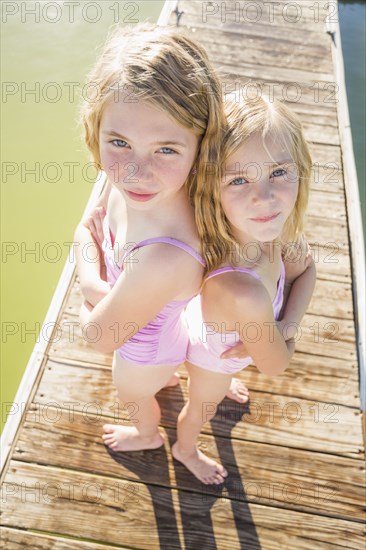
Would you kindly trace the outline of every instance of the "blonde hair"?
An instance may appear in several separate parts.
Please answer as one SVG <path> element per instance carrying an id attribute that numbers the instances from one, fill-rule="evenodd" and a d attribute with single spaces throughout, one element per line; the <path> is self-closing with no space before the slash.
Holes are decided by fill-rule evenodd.
<path id="1" fill-rule="evenodd" d="M 223 210 L 221 203 L 221 183 L 223 175 L 223 167 L 228 158 L 250 137 L 255 134 L 260 134 L 263 139 L 270 134 L 275 136 L 276 140 L 281 140 L 291 155 L 297 168 L 299 183 L 298 195 L 292 212 L 285 224 L 281 237 L 281 242 L 295 241 L 301 238 L 304 222 L 304 216 L 308 201 L 312 165 L 312 161 L 299 118 L 282 103 L 278 101 L 271 101 L 265 95 L 255 99 L 247 99 L 238 101 L 231 95 L 225 99 L 225 110 L 227 121 L 223 138 L 223 155 L 219 177 L 216 181 L 212 178 L 203 183 L 198 180 L 194 195 L 197 227 L 203 243 L 203 253 L 208 271 L 215 269 L 233 256 L 232 252 L 238 252 L 238 243 L 234 236 L 229 222 Z"/>
<path id="2" fill-rule="evenodd" d="M 203 48 L 189 37 L 170 27 L 159 27 L 148 24 L 140 24 L 133 27 L 118 27 L 113 29 L 98 60 L 88 75 L 88 86 L 96 88 L 98 93 L 95 101 L 84 101 L 80 111 L 80 117 L 85 129 L 85 140 L 97 168 L 102 170 L 99 146 L 99 129 L 103 111 L 108 102 L 119 99 L 120 94 L 124 94 L 124 101 L 135 101 L 144 100 L 165 111 L 183 126 L 191 130 L 199 139 L 200 144 L 196 159 L 195 170 L 188 176 L 186 184 L 189 196 L 197 178 L 205 180 L 218 176 L 218 166 L 221 155 L 221 142 L 218 129 L 222 127 L 224 118 L 223 111 L 222 85 L 214 71 Z"/>

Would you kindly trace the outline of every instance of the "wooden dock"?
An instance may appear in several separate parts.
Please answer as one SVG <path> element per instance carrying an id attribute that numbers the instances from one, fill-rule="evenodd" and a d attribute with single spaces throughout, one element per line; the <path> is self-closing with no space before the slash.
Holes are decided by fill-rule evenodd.
<path id="1" fill-rule="evenodd" d="M 77 323 L 81 297 L 74 263 L 67 263 L 45 323 L 56 323 L 51 341 L 43 335 L 30 360 L 2 438 L 2 534 L 0 547 L 6 549 L 104 550 L 116 548 L 137 549 L 242 550 L 311 550 L 360 549 L 364 547 L 365 469 L 359 370 L 364 368 L 360 330 L 363 321 L 357 303 L 363 292 L 360 272 L 365 268 L 355 227 L 359 215 L 352 174 L 352 145 L 340 122 L 344 113 L 344 84 L 336 73 L 334 57 L 340 57 L 338 24 L 334 25 L 336 2 L 316 1 L 285 2 L 241 1 L 211 2 L 180 0 L 178 10 L 183 12 L 179 22 L 201 41 L 223 77 L 227 90 L 241 90 L 248 81 L 260 82 L 264 94 L 273 92 L 293 107 L 303 121 L 314 159 L 314 176 L 306 232 L 312 246 L 318 274 L 315 292 L 303 325 L 291 367 L 283 375 L 271 380 L 250 367 L 240 374 L 251 391 L 250 404 L 245 406 L 224 399 L 214 420 L 206 426 L 200 440 L 201 448 L 224 463 L 230 474 L 223 487 L 203 486 L 181 465 L 172 459 L 170 448 L 176 438 L 176 419 L 187 395 L 186 372 L 181 369 L 181 386 L 163 390 L 157 395 L 162 408 L 162 427 L 168 438 L 164 449 L 126 454 L 114 453 L 103 445 L 100 429 L 105 422 L 133 422 L 133 407 L 124 407 L 118 401 L 111 375 L 111 357 L 91 349 L 83 339 Z M 175 2 L 167 2 L 160 21 L 176 24 Z M 91 202 L 99 194 L 103 181 L 98 181 Z"/>

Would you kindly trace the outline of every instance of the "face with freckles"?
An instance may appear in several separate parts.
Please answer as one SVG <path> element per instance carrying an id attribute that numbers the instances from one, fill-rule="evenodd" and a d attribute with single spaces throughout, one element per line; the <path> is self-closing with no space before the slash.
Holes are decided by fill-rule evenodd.
<path id="1" fill-rule="evenodd" d="M 198 146 L 198 138 L 192 131 L 182 126 L 164 111 L 145 101 L 133 103 L 124 102 L 122 98 L 119 102 L 111 102 L 106 105 L 102 115 L 99 134 L 101 163 L 110 181 L 121 193 L 129 206 L 145 210 L 160 205 L 167 205 L 181 193 L 185 193 L 184 184 L 191 170 L 196 157 Z"/>
<path id="2" fill-rule="evenodd" d="M 270 135 L 266 136 L 265 143 L 261 134 L 253 134 L 228 158 L 224 168 L 224 176 L 221 185 L 221 203 L 234 235 L 239 242 L 248 242 L 252 241 L 269 242 L 279 237 L 286 221 L 295 206 L 298 193 L 299 180 L 296 165 L 289 152 L 283 145 L 282 140 Z"/>

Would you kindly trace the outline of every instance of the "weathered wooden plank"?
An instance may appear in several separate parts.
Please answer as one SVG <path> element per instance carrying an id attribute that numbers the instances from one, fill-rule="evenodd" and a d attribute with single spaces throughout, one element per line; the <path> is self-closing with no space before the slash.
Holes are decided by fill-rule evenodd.
<path id="1" fill-rule="evenodd" d="M 338 259 L 338 253 L 340 250 L 349 257 L 349 249 L 348 230 L 346 221 L 340 220 L 336 220 L 324 218 L 320 221 L 318 217 L 309 215 L 307 215 L 305 219 L 305 234 L 308 241 L 313 244 L 313 255 L 315 260 L 319 261 L 317 250 L 321 246 L 327 248 L 329 252 L 333 251 L 328 258 L 330 264 L 340 263 L 333 260 Z M 330 269 L 332 269 L 332 265 L 329 265 Z"/>
<path id="2" fill-rule="evenodd" d="M 336 193 L 344 193 L 344 183 L 343 174 L 341 170 L 337 165 L 333 164 L 329 164 L 325 167 L 314 164 L 313 169 L 313 179 L 311 183 L 311 190 L 324 191 Z"/>
<path id="3" fill-rule="evenodd" d="M 50 344 L 49 355 L 52 357 L 68 357 L 72 359 L 88 361 L 91 357 L 94 363 L 101 365 L 111 363 L 112 359 L 112 354 L 102 353 L 97 350 L 92 348 L 88 342 L 88 332 L 86 331 L 82 332 L 80 326 L 79 320 L 73 315 L 63 314 L 58 321 L 54 334 L 50 338 Z M 95 333 L 89 335 L 91 338 L 95 337 Z"/>
<path id="4" fill-rule="evenodd" d="M 258 548 L 265 549 L 360 548 L 362 530 L 358 522 L 320 517 L 319 513 L 361 520 L 363 451 L 354 332 L 352 316 L 351 277 L 343 176 L 336 113 L 338 94 L 335 90 L 329 35 L 325 33 L 324 16 L 334 8 L 335 2 L 304 0 L 299 4 L 280 0 L 272 4 L 274 19 L 270 22 L 268 2 L 191 2 L 180 0 L 179 8 L 185 11 L 180 23 L 193 25 L 189 31 L 200 38 L 224 78 L 224 91 L 252 80 L 271 90 L 301 116 L 314 159 L 312 190 L 306 232 L 317 267 L 318 281 L 291 366 L 283 375 L 270 380 L 250 366 L 238 375 L 252 389 L 250 406 L 241 406 L 224 399 L 213 422 L 204 428 L 200 443 L 211 455 L 219 455 L 231 473 L 222 493 L 213 487 L 198 491 L 196 482 L 179 463 L 172 462 L 168 447 L 152 452 L 110 456 L 100 438 L 100 425 L 117 417 L 129 420 L 134 412 L 119 405 L 111 377 L 111 355 L 97 353 L 81 338 L 78 329 L 72 334 L 81 298 L 76 283 L 70 290 L 61 320 L 66 321 L 49 350 L 51 357 L 65 358 L 65 363 L 49 360 L 32 407 L 19 434 L 15 466 L 22 471 L 7 472 L 5 490 L 6 517 L 12 527 L 42 529 L 74 537 L 87 532 L 96 544 L 5 528 L 7 538 L 16 533 L 6 547 L 74 548 L 109 548 L 113 545 L 140 548 Z M 158 398 L 162 408 L 162 421 L 170 443 L 174 440 L 176 418 L 187 396 L 187 375 L 182 368 L 181 386 L 160 392 Z M 300 8 L 302 17 L 295 24 L 290 17 Z M 252 23 L 258 7 L 262 10 L 259 22 Z M 71 472 L 66 468 L 86 469 L 89 473 Z M 201 9 L 212 10 L 204 22 Z M 116 487 L 122 476 L 131 481 Z M 46 467 L 28 464 L 24 461 L 41 462 Z M 100 488 L 102 498 L 89 492 Z M 70 494 L 69 488 L 77 487 L 78 495 Z M 111 520 L 118 530 L 110 532 Z M 224 23 L 222 15 L 232 10 Z M 116 491 L 121 498 L 113 501 Z M 142 478 L 148 485 L 138 483 Z"/>
<path id="5" fill-rule="evenodd" d="M 24 531 L 14 528 L 2 527 L 0 530 L 0 548 L 7 550 L 21 550 L 25 549 L 32 550 L 70 550 L 70 548 L 77 550 L 113 550 L 117 547 L 98 543 L 96 544 L 82 540 L 59 537 L 26 531 Z M 125 546 L 117 546 L 123 550 L 129 550 Z"/>
<path id="6" fill-rule="evenodd" d="M 300 450 L 288 449 L 262 443 L 234 440 L 229 445 L 226 438 L 201 435 L 199 446 L 215 459 L 220 459 L 230 473 L 226 483 L 227 498 L 317 513 L 321 502 L 326 505 L 322 513 L 329 516 L 362 521 L 363 517 L 365 468 L 362 462 L 342 457 Z M 154 454 L 154 460 L 148 460 L 148 453 L 110 453 L 101 443 L 103 419 L 97 416 L 92 424 L 90 416 L 63 410 L 55 422 L 50 423 L 41 408 L 28 413 L 13 458 L 18 460 L 57 467 L 64 467 L 137 481 L 141 479 L 148 483 L 200 492 L 203 486 L 189 473 L 166 459 L 166 455 L 170 452 L 168 443 Z M 176 430 L 166 429 L 168 441 L 172 444 L 176 439 Z M 205 487 L 207 494 L 217 494 L 217 486 Z M 166 476 L 161 476 L 161 466 L 165 462 L 168 472 Z M 40 446 L 38 442 L 47 439 L 47 446 Z"/>
<path id="7" fill-rule="evenodd" d="M 355 329 L 353 320 L 334 319 L 323 315 L 318 315 L 306 314 L 303 319 L 297 335 L 296 346 L 297 351 L 304 353 L 327 356 L 342 359 L 346 361 L 354 361 L 357 356 L 355 349 Z"/>
<path id="8" fill-rule="evenodd" d="M 302 55 L 304 51 L 309 52 L 309 55 L 321 52 L 328 71 L 332 63 L 332 57 L 328 38 L 323 30 L 320 37 L 317 31 L 305 29 L 299 26 L 296 33 L 284 33 L 283 28 L 263 22 L 252 22 L 251 24 L 243 23 L 241 26 L 228 24 L 221 27 L 220 33 L 216 32 L 217 27 L 211 23 L 209 17 L 205 23 L 201 20 L 195 20 L 190 30 L 200 37 L 200 41 L 205 44 L 205 49 L 214 44 L 218 46 L 222 44 L 225 48 L 231 44 L 235 47 L 257 44 L 265 50 L 270 51 L 271 44 L 275 48 L 279 47 L 285 49 L 287 54 L 296 50 Z M 238 58 L 238 62 L 246 52 L 242 50 Z M 189 23 L 186 19 L 185 26 Z M 270 40 L 268 35 L 270 32 Z"/>
<path id="9" fill-rule="evenodd" d="M 266 550 L 290 549 L 311 550 L 315 547 L 324 549 L 359 548 L 363 539 L 364 527 L 360 523 L 309 514 L 267 506 L 240 502 L 240 506 L 234 501 L 230 507 L 222 497 L 171 489 L 72 471 L 65 469 L 51 468 L 14 461 L 10 467 L 3 488 L 3 524 L 9 527 L 15 525 L 23 529 L 51 530 L 63 535 L 76 536 L 81 532 L 88 532 L 88 537 L 105 543 L 124 545 L 151 550 L 162 548 L 181 548 L 183 540 L 186 548 L 229 549 L 243 547 Z M 32 501 L 23 497 L 27 492 L 35 497 Z M 181 520 L 177 518 L 179 509 Z"/>
<path id="10" fill-rule="evenodd" d="M 342 169 L 341 150 L 340 146 L 335 146 L 328 144 L 314 144 L 310 143 L 309 145 L 312 158 L 314 163 L 320 166 L 326 166 L 332 164 L 334 164 L 336 168 Z"/>
<path id="11" fill-rule="evenodd" d="M 261 67 L 259 71 L 256 66 L 242 62 L 240 66 L 227 61 L 215 67 L 223 81 L 223 94 L 236 93 L 240 97 L 256 97 L 263 93 L 271 98 L 275 97 L 280 100 L 290 103 L 301 116 L 302 112 L 327 115 L 331 113 L 336 117 L 336 106 L 338 99 L 337 88 L 330 74 L 319 74 L 291 69 L 284 67 L 279 70 L 270 66 Z"/>
<path id="12" fill-rule="evenodd" d="M 346 220 L 345 199 L 344 194 L 330 193 L 322 191 L 312 190 L 309 195 L 308 213 L 313 217 L 319 217 L 321 220 L 325 218 L 329 219 Z M 321 224 L 320 220 L 319 224 Z"/>
<path id="13" fill-rule="evenodd" d="M 305 399 L 311 396 L 314 401 L 327 402 L 353 407 L 359 407 L 359 396 L 357 361 L 345 361 L 334 357 L 330 362 L 328 357 L 319 356 L 295 352 L 291 365 L 281 376 L 271 378 L 259 373 L 253 365 L 248 367 L 236 375 L 253 390 L 283 395 L 300 397 Z M 60 369 L 65 373 L 69 371 L 66 370 L 70 366 L 96 370 L 101 369 L 107 371 L 107 375 L 110 379 L 111 364 L 104 367 L 90 363 L 81 363 L 70 359 L 64 360 L 57 360 L 48 359 L 47 370 Z M 182 366 L 177 370 L 183 378 L 187 378 L 186 367 Z M 97 375 L 91 375 L 93 381 Z M 106 386 L 106 391 L 110 391 L 110 387 Z M 97 383 L 104 383 L 104 377 L 102 381 Z"/>
<path id="14" fill-rule="evenodd" d="M 249 3 L 242 0 L 238 1 L 214 2 L 192 2 L 188 0 L 180 0 L 180 8 L 185 12 L 180 24 L 189 26 L 201 23 L 213 25 L 216 34 L 222 29 L 232 31 L 239 28 L 247 22 L 256 28 L 267 24 L 275 28 L 280 26 L 285 34 L 294 35 L 300 30 L 306 29 L 313 33 L 312 41 L 320 41 L 325 31 L 325 23 L 326 17 L 336 17 L 333 8 L 335 3 L 318 2 L 314 4 L 307 4 L 303 2 L 266 2 L 261 0 Z M 172 15 L 170 23 L 175 23 L 175 16 Z"/>
<path id="15" fill-rule="evenodd" d="M 68 295 L 64 310 L 68 315 L 78 316 L 83 297 L 80 288 L 80 283 L 79 278 L 80 277 L 76 276 L 73 281 L 68 291 Z"/>
<path id="16" fill-rule="evenodd" d="M 348 251 L 340 248 L 337 241 L 327 243 L 327 246 L 322 246 L 318 240 L 313 241 L 310 237 L 309 241 L 311 246 L 313 256 L 316 266 L 317 274 L 317 278 L 331 281 L 335 281 L 347 283 L 351 283 L 351 268 L 350 257 Z"/>
<path id="17" fill-rule="evenodd" d="M 318 314 L 321 310 L 327 313 L 328 316 L 333 318 L 350 319 L 353 324 L 352 292 L 351 285 L 322 280 L 318 279 L 316 283 L 312 298 L 308 308 L 308 313 L 314 314 Z"/>
<path id="18" fill-rule="evenodd" d="M 239 37 L 235 34 L 222 32 L 214 33 L 210 29 L 206 30 L 204 25 L 200 25 L 196 34 L 203 43 L 210 57 L 219 65 L 231 63 L 233 59 L 238 67 L 248 64 L 256 65 L 259 72 L 263 66 L 282 67 L 299 70 L 308 70 L 309 65 L 316 72 L 323 73 L 328 72 L 331 67 L 331 53 L 329 40 L 323 45 L 310 43 L 306 46 L 300 47 L 292 46 L 284 36 L 257 37 L 253 34 L 245 39 L 245 45 L 243 49 L 243 36 Z"/>
<path id="19" fill-rule="evenodd" d="M 307 29 L 298 26 L 296 33 L 284 33 L 283 26 L 275 25 L 271 25 L 269 21 L 263 21 L 259 24 L 243 20 L 240 25 L 227 21 L 225 24 L 219 25 L 210 20 L 209 14 L 204 22 L 204 18 L 193 18 L 193 14 L 185 13 L 186 17 L 182 21 L 185 27 L 191 26 L 190 31 L 198 36 L 203 37 L 205 44 L 210 43 L 220 37 L 225 44 L 232 40 L 235 43 L 243 45 L 243 41 L 247 42 L 252 39 L 261 39 L 266 43 L 269 36 L 274 39 L 287 44 L 287 50 L 297 48 L 301 51 L 309 49 L 315 53 L 323 50 L 328 55 L 329 44 L 329 40 L 323 28 L 319 34 L 319 30 Z M 331 56 L 327 56 L 327 61 L 331 71 Z"/>
<path id="20" fill-rule="evenodd" d="M 247 406 L 225 399 L 220 406 L 214 422 L 214 432 L 218 435 L 240 439 L 270 443 L 278 445 L 327 452 L 331 449 L 332 453 L 358 459 L 363 448 L 361 419 L 357 409 L 346 407 L 333 402 L 332 396 L 325 403 L 301 398 L 251 390 L 251 403 Z M 59 411 L 63 409 L 79 411 L 87 415 L 118 419 L 132 418 L 137 408 L 119 402 L 116 389 L 113 385 L 111 373 L 106 370 L 81 368 L 76 366 L 68 366 L 66 378 L 63 364 L 52 363 L 46 370 L 34 400 L 35 405 L 47 406 Z M 158 395 L 162 410 L 162 425 L 166 427 L 175 427 L 177 417 L 187 398 L 187 381 L 183 378 L 179 387 L 164 390 Z M 204 429 L 204 433 L 212 433 L 213 428 L 208 424 Z M 52 413 L 50 412 L 50 422 L 52 422 Z"/>
<path id="21" fill-rule="evenodd" d="M 251 391 L 265 392 L 292 397 L 311 398 L 315 402 L 334 403 L 351 407 L 359 407 L 360 403 L 359 396 L 358 371 L 356 361 L 350 362 L 334 358 L 330 361 L 328 357 L 324 357 L 296 352 L 292 358 L 290 367 L 279 377 L 269 378 L 259 373 L 254 366 L 250 366 L 236 375 L 240 379 L 246 384 Z"/>

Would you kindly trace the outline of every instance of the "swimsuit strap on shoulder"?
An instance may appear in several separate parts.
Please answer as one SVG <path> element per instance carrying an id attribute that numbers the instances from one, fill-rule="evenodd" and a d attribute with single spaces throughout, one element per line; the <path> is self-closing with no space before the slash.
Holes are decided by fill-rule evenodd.
<path id="1" fill-rule="evenodd" d="M 256 279 L 260 281 L 261 281 L 261 277 L 254 271 L 250 269 L 238 267 L 236 268 L 229 266 L 221 268 L 220 268 L 210 273 L 206 278 L 206 280 L 221 274 L 223 273 L 232 272 L 241 272 L 246 273 L 252 276 Z"/>
<path id="2" fill-rule="evenodd" d="M 141 241 L 131 248 L 130 250 L 126 251 L 122 259 L 122 263 L 124 262 L 127 256 L 135 250 L 142 247 L 147 246 L 151 244 L 160 243 L 169 244 L 177 247 L 183 250 L 195 258 L 201 265 L 205 266 L 205 263 L 201 255 L 191 247 L 183 242 L 173 238 L 167 237 L 156 237 Z"/>

